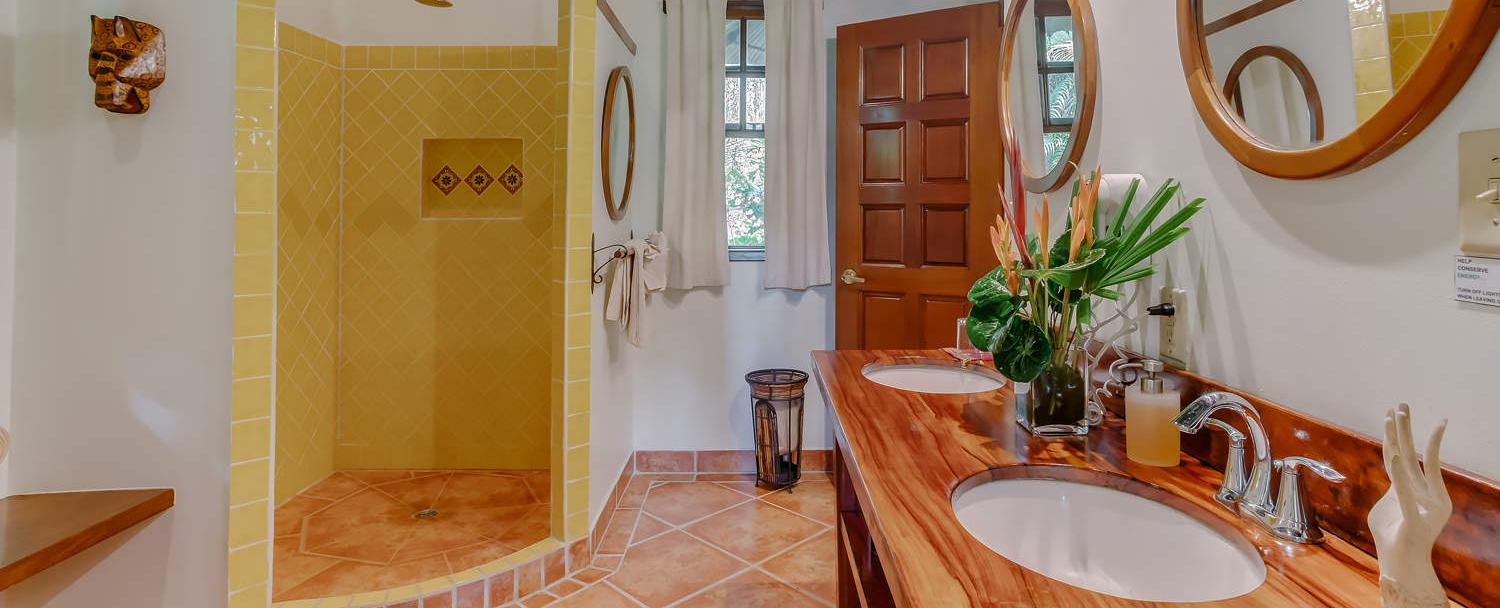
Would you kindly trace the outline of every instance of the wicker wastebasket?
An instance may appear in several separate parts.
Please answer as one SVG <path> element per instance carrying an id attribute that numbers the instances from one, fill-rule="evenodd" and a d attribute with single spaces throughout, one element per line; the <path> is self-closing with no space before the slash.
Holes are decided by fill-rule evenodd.
<path id="1" fill-rule="evenodd" d="M 763 487 L 778 488 L 796 483 L 800 478 L 800 465 L 802 442 L 804 389 L 809 377 L 807 373 L 792 369 L 764 369 L 746 374 L 746 381 L 750 385 L 756 450 L 757 484 Z"/>

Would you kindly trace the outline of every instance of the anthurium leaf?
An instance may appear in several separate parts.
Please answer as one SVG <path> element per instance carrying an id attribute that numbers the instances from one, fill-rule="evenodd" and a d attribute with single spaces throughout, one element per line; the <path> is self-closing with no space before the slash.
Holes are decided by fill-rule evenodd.
<path id="1" fill-rule="evenodd" d="M 1002 267 L 997 267 L 984 275 L 973 284 L 968 295 L 968 299 L 976 308 L 990 306 L 1002 300 L 1010 300 L 1015 294 L 1010 293 L 1006 283 L 1005 273 Z"/>
<path id="2" fill-rule="evenodd" d="M 1017 306 L 1014 299 L 1007 298 L 983 306 L 975 305 L 971 310 L 966 322 L 965 327 L 969 340 L 975 347 L 989 351 L 993 351 L 997 341 L 997 335 L 1003 326 L 1016 316 Z"/>
<path id="3" fill-rule="evenodd" d="M 1001 329 L 993 353 L 993 362 L 997 370 L 1015 382 L 1030 382 L 1039 376 L 1046 367 L 1051 351 L 1050 340 L 1045 331 L 1020 315 L 1012 315 Z"/>

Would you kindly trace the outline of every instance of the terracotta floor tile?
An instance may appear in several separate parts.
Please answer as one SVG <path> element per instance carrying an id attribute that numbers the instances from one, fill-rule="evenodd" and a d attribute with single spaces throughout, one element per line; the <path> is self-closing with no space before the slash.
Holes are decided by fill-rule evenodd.
<path id="1" fill-rule="evenodd" d="M 685 528 L 687 532 L 712 543 L 750 562 L 760 561 L 784 550 L 827 529 L 824 525 L 787 510 L 758 501 L 748 503 L 717 514 Z"/>
<path id="2" fill-rule="evenodd" d="M 337 472 L 303 491 L 298 495 L 331 500 L 341 499 L 367 487 L 364 483 L 341 472 Z"/>
<path id="3" fill-rule="evenodd" d="M 565 579 L 548 588 L 548 591 L 560 598 L 564 598 L 583 589 L 584 585 L 574 580 L 569 579 Z"/>
<path id="4" fill-rule="evenodd" d="M 410 470 L 347 470 L 342 473 L 369 485 L 373 485 L 410 479 L 414 476 Z"/>
<path id="5" fill-rule="evenodd" d="M 518 604 L 521 608 L 539 608 L 553 605 L 557 600 L 556 596 L 544 591 L 527 597 L 521 600 Z"/>
<path id="6" fill-rule="evenodd" d="M 539 541 L 550 534 L 550 508 L 546 505 L 533 505 L 531 506 L 509 507 L 449 511 L 449 515 L 456 522 L 473 530 L 484 537 L 510 546 L 523 547 Z"/>
<path id="7" fill-rule="evenodd" d="M 423 597 L 421 603 L 421 608 L 453 608 L 453 598 L 451 592 L 446 592 Z"/>
<path id="8" fill-rule="evenodd" d="M 609 576 L 612 572 L 596 567 L 590 567 L 574 574 L 573 578 L 585 584 L 592 584 Z"/>
<path id="9" fill-rule="evenodd" d="M 802 590 L 813 594 L 831 602 L 836 600 L 836 575 L 837 553 L 836 531 L 829 530 L 788 552 L 763 563 L 760 567 L 786 582 Z"/>
<path id="10" fill-rule="evenodd" d="M 630 543 L 640 511 L 635 509 L 617 509 L 614 513 L 605 532 L 602 536 L 595 551 L 596 554 L 623 554 Z"/>
<path id="11" fill-rule="evenodd" d="M 639 519 L 636 525 L 635 532 L 631 538 L 631 544 L 636 544 L 648 540 L 673 528 L 671 526 L 649 515 L 643 514 Z"/>
<path id="12" fill-rule="evenodd" d="M 696 471 L 700 473 L 740 473 L 756 470 L 755 452 L 748 450 L 712 450 L 697 452 L 697 462 Z"/>
<path id="13" fill-rule="evenodd" d="M 491 542 L 471 528 L 450 520 L 444 520 L 440 514 L 436 520 L 417 520 L 411 528 L 407 540 L 389 561 L 396 563 L 428 557 L 457 549 L 484 543 Z"/>
<path id="14" fill-rule="evenodd" d="M 617 571 L 620 567 L 623 561 L 623 556 L 596 556 L 591 563 L 593 567 L 605 570 L 611 572 Z"/>
<path id="15" fill-rule="evenodd" d="M 455 593 L 455 608 L 484 608 L 485 596 L 485 585 L 484 581 L 477 581 L 475 582 L 466 584 L 458 588 Z"/>
<path id="16" fill-rule="evenodd" d="M 637 608 L 636 604 L 617 591 L 607 585 L 601 584 L 596 584 L 553 605 L 556 608 Z"/>
<path id="17" fill-rule="evenodd" d="M 273 564 L 272 595 L 277 601 L 281 600 L 280 595 L 292 589 L 325 570 L 343 562 L 339 559 L 302 554 L 299 550 L 300 540 L 298 536 L 285 536 L 273 540 Z"/>
<path id="18" fill-rule="evenodd" d="M 514 553 L 518 548 L 491 541 L 449 551 L 445 554 L 451 570 L 456 573 L 465 570 L 493 562 Z"/>
<path id="19" fill-rule="evenodd" d="M 673 525 L 681 525 L 708 515 L 747 500 L 745 495 L 713 483 L 680 482 L 657 485 L 651 488 L 643 508 L 645 512 Z"/>
<path id="20" fill-rule="evenodd" d="M 831 526 L 835 521 L 835 491 L 832 483 L 823 479 L 809 478 L 790 488 L 762 497 L 762 500 L 785 507 Z"/>
<path id="21" fill-rule="evenodd" d="M 678 606 L 683 608 L 822 608 L 823 604 L 800 593 L 796 590 L 757 571 L 750 571 L 715 586 L 704 593 L 688 600 Z"/>
<path id="22" fill-rule="evenodd" d="M 380 484 L 376 489 L 407 506 L 412 513 L 435 506 L 439 496 L 449 482 L 452 476 L 448 474 L 440 474 L 402 480 Z"/>
<path id="23" fill-rule="evenodd" d="M 367 489 L 334 504 L 305 520 L 302 547 L 305 552 L 326 556 L 380 564 L 388 563 L 406 541 L 416 523 L 410 516 L 409 509 L 376 490 Z"/>
<path id="24" fill-rule="evenodd" d="M 690 481 L 694 480 L 694 474 L 639 473 L 633 476 L 622 491 L 618 508 L 640 508 L 645 498 L 647 491 L 655 481 Z"/>
<path id="25" fill-rule="evenodd" d="M 700 473 L 695 476 L 694 481 L 740 482 L 753 482 L 757 479 L 754 473 Z"/>
<path id="26" fill-rule="evenodd" d="M 639 451 L 636 455 L 635 470 L 643 472 L 666 472 L 691 473 L 695 471 L 695 453 L 691 451 Z"/>
<path id="27" fill-rule="evenodd" d="M 660 608 L 699 590 L 744 568 L 745 564 L 681 532 L 675 531 L 630 548 L 619 571 L 607 580 L 651 608 Z"/>
<path id="28" fill-rule="evenodd" d="M 724 481 L 716 482 L 721 485 L 747 495 L 757 497 L 764 496 L 775 491 L 757 486 L 755 481 L 751 480 L 749 481 Z"/>
<path id="29" fill-rule="evenodd" d="M 539 501 L 534 497 L 523 479 L 468 473 L 454 473 L 434 505 L 439 509 L 484 508 L 535 504 Z"/>
<path id="30" fill-rule="evenodd" d="M 447 563 L 441 555 L 437 557 L 390 566 L 379 566 L 346 561 L 329 568 L 290 590 L 283 596 L 283 600 L 309 599 L 351 594 L 389 588 L 442 576 L 449 574 Z"/>
<path id="31" fill-rule="evenodd" d="M 334 501 L 301 495 L 294 497 L 275 509 L 274 516 L 274 536 L 280 536 L 299 533 L 305 517 L 332 504 Z"/>

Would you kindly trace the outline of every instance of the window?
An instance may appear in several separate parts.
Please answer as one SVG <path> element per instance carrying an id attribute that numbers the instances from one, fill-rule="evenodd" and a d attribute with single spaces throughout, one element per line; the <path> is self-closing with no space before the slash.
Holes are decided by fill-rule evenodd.
<path id="1" fill-rule="evenodd" d="M 1047 171 L 1051 171 L 1061 160 L 1069 142 L 1076 108 L 1075 69 L 1073 49 L 1073 21 L 1066 0 L 1039 0 L 1035 10 L 1036 19 L 1038 70 L 1043 112 L 1043 143 Z"/>
<path id="2" fill-rule="evenodd" d="M 726 130 L 725 147 L 725 184 L 728 239 L 731 260 L 764 260 L 765 120 L 766 92 L 765 21 L 760 3 L 733 0 L 729 3 L 726 36 L 724 97 Z"/>

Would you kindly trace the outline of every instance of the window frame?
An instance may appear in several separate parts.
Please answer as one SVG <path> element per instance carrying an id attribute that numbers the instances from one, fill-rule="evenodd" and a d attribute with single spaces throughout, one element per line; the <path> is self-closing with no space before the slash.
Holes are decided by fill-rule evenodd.
<path id="1" fill-rule="evenodd" d="M 751 78 L 766 78 L 765 66 L 748 66 L 748 21 L 764 21 L 764 3 L 760 0 L 729 0 L 726 9 L 726 21 L 738 21 L 740 29 L 739 60 L 735 66 L 725 65 L 725 77 L 740 79 L 739 106 L 740 112 L 739 123 L 729 123 L 726 118 L 725 138 L 741 138 L 764 139 L 765 135 L 763 122 L 759 128 L 749 127 L 746 121 L 748 109 L 748 98 L 746 81 Z M 765 249 L 764 245 L 729 245 L 728 256 L 730 261 L 765 261 Z"/>
<path id="2" fill-rule="evenodd" d="M 1047 62 L 1046 57 L 1046 42 L 1047 38 L 1046 17 L 1065 17 L 1071 20 L 1072 16 L 1067 0 L 1037 0 L 1034 11 L 1036 37 L 1039 86 L 1041 99 L 1042 131 L 1046 133 L 1070 133 L 1076 116 L 1065 121 L 1053 121 L 1048 110 L 1050 103 L 1050 89 L 1049 76 L 1059 74 L 1072 74 L 1077 84 L 1076 60 L 1068 62 Z"/>

